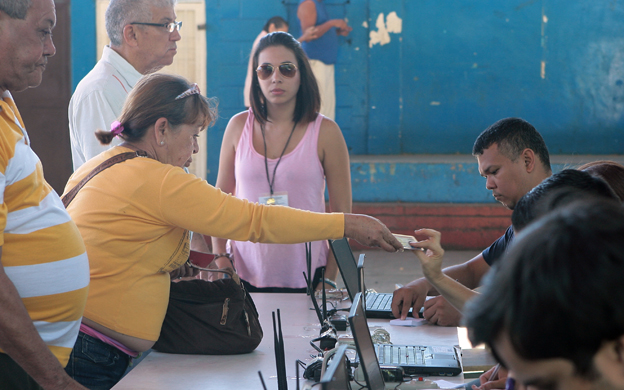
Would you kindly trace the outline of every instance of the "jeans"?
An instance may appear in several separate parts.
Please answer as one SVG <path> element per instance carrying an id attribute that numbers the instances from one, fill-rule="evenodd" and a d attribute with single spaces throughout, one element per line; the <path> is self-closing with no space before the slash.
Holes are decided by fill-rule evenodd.
<path id="1" fill-rule="evenodd" d="M 132 358 L 118 349 L 86 334 L 80 332 L 77 339 L 69 360 L 68 364 L 65 369 L 68 374 L 79 383 L 91 390 L 108 390 L 114 386 L 123 376 Z"/>

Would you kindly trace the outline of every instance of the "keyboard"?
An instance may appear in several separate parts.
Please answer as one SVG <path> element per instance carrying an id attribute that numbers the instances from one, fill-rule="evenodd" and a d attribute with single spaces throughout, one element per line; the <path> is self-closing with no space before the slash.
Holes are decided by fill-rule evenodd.
<path id="1" fill-rule="evenodd" d="M 393 294 L 379 293 L 368 293 L 366 296 L 366 310 L 386 310 L 391 311 L 391 306 Z"/>
<path id="2" fill-rule="evenodd" d="M 375 348 L 380 364 L 385 365 L 393 365 L 397 366 L 412 365 L 420 365 L 424 364 L 424 355 L 426 350 L 426 346 L 406 345 L 376 344 Z"/>

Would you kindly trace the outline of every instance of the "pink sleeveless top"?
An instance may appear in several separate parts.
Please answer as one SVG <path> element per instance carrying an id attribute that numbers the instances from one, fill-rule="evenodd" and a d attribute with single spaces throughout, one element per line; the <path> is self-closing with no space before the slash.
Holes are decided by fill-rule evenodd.
<path id="1" fill-rule="evenodd" d="M 309 123 L 304 136 L 294 150 L 283 156 L 277 168 L 273 187 L 274 193 L 287 192 L 290 207 L 318 212 L 325 212 L 325 178 L 324 171 L 318 156 L 318 144 L 319 130 L 323 117 L 320 113 L 314 122 Z M 302 272 L 307 271 L 304 244 L 263 244 L 247 242 L 230 241 L 236 269 L 241 278 L 258 288 L 273 287 L 302 288 L 306 287 Z M 237 147 L 235 161 L 235 171 L 236 181 L 235 196 L 258 203 L 259 197 L 271 193 L 266 173 L 264 156 L 254 149 L 252 141 L 254 118 L 251 108 Z M 328 244 L 325 240 L 312 243 L 312 276 L 316 268 L 326 265 L 328 250 Z M 273 170 L 278 159 L 268 159 L 270 177 L 273 178 Z"/>

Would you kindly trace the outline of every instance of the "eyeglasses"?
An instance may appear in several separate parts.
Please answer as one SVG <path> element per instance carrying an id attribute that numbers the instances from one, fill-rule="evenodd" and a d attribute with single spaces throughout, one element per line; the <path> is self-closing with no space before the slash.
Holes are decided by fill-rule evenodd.
<path id="1" fill-rule="evenodd" d="M 134 25 L 145 25 L 150 26 L 163 27 L 167 29 L 169 33 L 171 33 L 175 30 L 180 30 L 182 26 L 182 21 L 176 21 L 178 22 L 163 23 L 165 24 L 155 23 L 150 23 L 134 22 L 129 24 Z"/>
<path id="2" fill-rule="evenodd" d="M 294 77 L 298 68 L 295 64 L 288 62 L 283 63 L 276 67 L 270 64 L 264 64 L 259 66 L 256 70 L 259 79 L 265 80 L 272 76 L 276 68 L 278 68 L 280 73 L 285 77 L 290 78 Z"/>

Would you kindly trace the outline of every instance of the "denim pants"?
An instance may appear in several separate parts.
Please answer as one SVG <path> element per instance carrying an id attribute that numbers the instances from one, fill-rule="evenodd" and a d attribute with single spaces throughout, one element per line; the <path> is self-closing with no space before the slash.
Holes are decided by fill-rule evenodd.
<path id="1" fill-rule="evenodd" d="M 80 332 L 77 339 L 68 363 L 65 369 L 68 374 L 79 383 L 91 390 L 108 390 L 114 386 L 123 376 L 127 369 L 131 361 L 131 357 L 118 349 L 86 334 Z"/>

